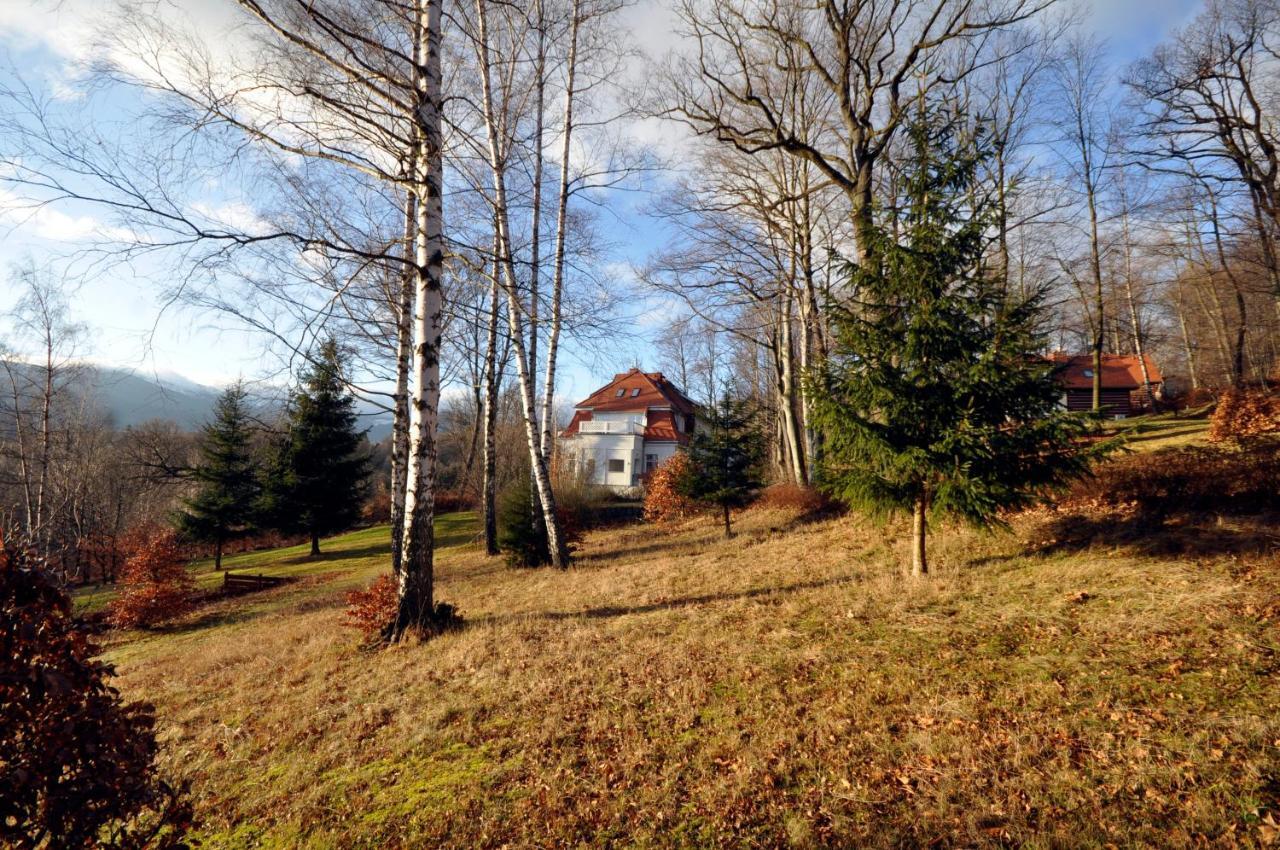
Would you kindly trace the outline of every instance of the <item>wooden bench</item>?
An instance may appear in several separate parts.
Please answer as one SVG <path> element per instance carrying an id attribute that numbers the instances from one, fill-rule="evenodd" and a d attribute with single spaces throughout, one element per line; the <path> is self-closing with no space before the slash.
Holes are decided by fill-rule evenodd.
<path id="1" fill-rule="evenodd" d="M 224 594 L 234 595 L 274 588 L 287 583 L 288 579 L 283 577 L 271 577 L 259 574 L 260 575 L 234 574 L 228 571 L 224 576 L 222 590 Z"/>

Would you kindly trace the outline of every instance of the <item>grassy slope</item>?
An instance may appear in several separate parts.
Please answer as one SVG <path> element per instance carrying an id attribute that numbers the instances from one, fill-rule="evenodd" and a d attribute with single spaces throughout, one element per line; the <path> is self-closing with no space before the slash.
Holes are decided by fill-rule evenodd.
<path id="1" fill-rule="evenodd" d="M 1205 444 L 1210 424 L 1207 407 L 1183 412 L 1144 416 L 1107 422 L 1104 427 L 1108 433 L 1124 437 L 1126 446 L 1135 451 L 1148 451 L 1184 445 Z"/>
<path id="2" fill-rule="evenodd" d="M 1028 557 L 1018 538 L 950 530 L 935 540 L 936 574 L 923 583 L 901 577 L 900 526 L 887 533 L 854 517 L 805 524 L 783 511 L 745 513 L 739 538 L 726 544 L 708 521 L 662 530 L 641 526 L 590 534 L 570 572 L 513 571 L 475 550 L 460 516 L 440 553 L 440 597 L 461 606 L 469 626 L 427 644 L 363 653 L 342 623 L 342 591 L 372 578 L 386 563 L 383 532 L 363 532 L 330 542 L 331 558 L 317 565 L 259 555 L 261 568 L 312 573 L 288 588 L 221 603 L 170 633 L 121 636 L 110 648 L 125 694 L 158 703 L 170 772 L 193 780 L 208 847 L 891 846 L 949 845 L 1116 846 L 1252 845 L 1272 835 L 1257 816 L 1280 806 L 1280 637 L 1275 633 L 1280 582 L 1274 559 L 1160 560 L 1114 550 Z"/>
<path id="3" fill-rule="evenodd" d="M 322 543 L 322 556 L 317 559 L 309 559 L 310 543 L 305 543 L 286 548 L 242 553 L 223 557 L 223 571 L 275 577 L 306 578 L 331 572 L 335 561 L 341 561 L 340 569 L 347 571 L 366 562 L 371 566 L 386 564 L 388 555 L 387 529 L 383 527 L 363 530 L 344 535 L 335 542 Z M 436 521 L 436 534 L 439 545 L 446 547 L 455 546 L 470 541 L 476 534 L 476 516 L 472 511 L 439 516 Z M 80 589 L 73 594 L 77 610 L 84 613 L 94 612 L 105 607 L 115 596 L 115 587 L 108 585 L 96 585 Z M 190 566 L 198 587 L 205 590 L 215 590 L 223 581 L 223 572 L 215 571 L 213 558 L 193 562 Z"/>

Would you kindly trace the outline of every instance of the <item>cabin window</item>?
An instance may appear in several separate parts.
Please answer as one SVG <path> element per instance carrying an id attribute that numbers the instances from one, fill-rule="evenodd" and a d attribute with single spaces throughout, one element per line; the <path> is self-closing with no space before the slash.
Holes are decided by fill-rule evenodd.
<path id="1" fill-rule="evenodd" d="M 633 388 L 631 392 L 631 397 L 633 398 L 637 397 L 640 393 L 640 388 Z"/>
<path id="2" fill-rule="evenodd" d="M 1087 378 L 1093 378 L 1094 374 L 1093 370 L 1089 369 L 1085 369 L 1083 372 L 1083 376 Z"/>
<path id="3" fill-rule="evenodd" d="M 617 390 L 615 397 L 620 398 L 624 397 L 625 392 L 625 388 L 621 388 Z"/>
<path id="4" fill-rule="evenodd" d="M 625 472 L 625 459 L 609 459 L 608 464 L 608 472 L 613 473 L 621 473 Z"/>
<path id="5" fill-rule="evenodd" d="M 645 454 L 645 469 L 646 473 L 654 471 L 656 469 L 658 461 L 658 456 L 655 454 Z"/>

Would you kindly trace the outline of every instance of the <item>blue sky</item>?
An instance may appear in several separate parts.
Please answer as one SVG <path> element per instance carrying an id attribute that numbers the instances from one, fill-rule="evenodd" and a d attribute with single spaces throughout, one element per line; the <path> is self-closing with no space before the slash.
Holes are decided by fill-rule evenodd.
<path id="1" fill-rule="evenodd" d="M 253 378 L 274 370 L 277 364 L 262 357 L 260 341 L 221 318 L 172 307 L 162 311 L 161 293 L 166 287 L 166 271 L 144 263 L 134 268 L 114 268 L 86 279 L 77 292 L 75 317 L 92 328 L 85 354 L 95 361 L 150 371 L 175 372 L 203 383 L 220 384 L 240 376 Z M 101 0 L 0 0 L 0 83 L 9 84 L 19 78 L 42 93 L 74 104 L 77 98 L 75 62 L 90 39 L 94 15 L 101 13 Z M 0 193 L 0 309 L 6 309 L 16 296 L 7 272 L 15 264 L 69 256 L 95 238 L 110 234 L 110 223 L 99 218 L 101 212 L 82 206 L 47 207 L 38 211 L 21 210 Z M 1086 0 L 1085 11 L 1089 25 L 1109 42 L 1116 65 L 1123 65 L 1145 54 L 1173 28 L 1185 22 L 1202 6 L 1201 0 Z M 566 354 L 561 395 L 574 400 L 639 359 L 644 366 L 645 338 L 667 312 L 659 302 L 637 302 L 635 332 L 621 335 L 604 355 L 570 349 Z M 620 287 L 626 286 L 626 266 L 642 262 L 657 240 L 657 230 L 639 213 L 638 197 L 619 198 L 614 213 L 603 221 L 608 238 L 618 247 L 610 267 L 616 269 Z M 643 0 L 627 11 L 625 19 L 641 49 L 660 50 L 670 42 L 671 17 L 663 0 Z M 229 0 L 172 0 L 184 16 L 208 29 L 228 20 Z M 127 112 L 131 103 L 117 104 Z M 231 199 L 211 197 L 212 203 Z"/>

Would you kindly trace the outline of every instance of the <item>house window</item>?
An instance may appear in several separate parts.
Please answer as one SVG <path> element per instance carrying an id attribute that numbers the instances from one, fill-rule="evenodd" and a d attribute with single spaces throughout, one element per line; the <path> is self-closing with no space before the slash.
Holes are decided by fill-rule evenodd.
<path id="1" fill-rule="evenodd" d="M 1093 378 L 1094 374 L 1093 370 L 1089 369 L 1085 369 L 1083 372 L 1083 376 L 1087 378 Z"/>
<path id="2" fill-rule="evenodd" d="M 622 398 L 626 392 L 625 388 L 621 388 L 617 390 L 615 398 Z"/>
<path id="3" fill-rule="evenodd" d="M 621 473 L 625 472 L 625 459 L 608 459 L 608 472 L 613 473 Z"/>
<path id="4" fill-rule="evenodd" d="M 631 397 L 633 398 L 637 397 L 640 393 L 640 388 L 633 388 L 631 392 Z"/>
<path id="5" fill-rule="evenodd" d="M 646 473 L 654 471 L 656 469 L 658 462 L 658 458 L 657 454 L 647 454 L 645 456 L 645 469 Z"/>

